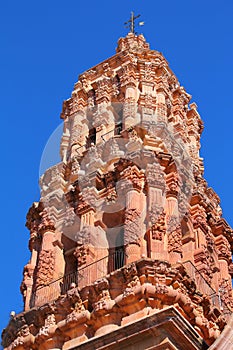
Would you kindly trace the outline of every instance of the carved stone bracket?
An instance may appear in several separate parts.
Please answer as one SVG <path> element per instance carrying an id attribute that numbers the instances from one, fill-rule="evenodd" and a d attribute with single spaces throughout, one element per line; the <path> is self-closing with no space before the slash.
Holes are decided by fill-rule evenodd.
<path id="1" fill-rule="evenodd" d="M 219 259 L 224 260 L 226 260 L 229 264 L 232 260 L 231 255 L 231 250 L 230 245 L 227 239 L 222 235 L 221 235 L 217 237 L 216 236 L 215 243 L 217 247 L 217 251 Z"/>

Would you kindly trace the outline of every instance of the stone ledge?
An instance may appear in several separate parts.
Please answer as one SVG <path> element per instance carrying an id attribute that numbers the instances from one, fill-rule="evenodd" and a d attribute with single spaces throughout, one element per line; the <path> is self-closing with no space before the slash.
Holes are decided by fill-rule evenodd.
<path id="1" fill-rule="evenodd" d="M 129 346 L 133 344 L 134 348 L 138 350 L 143 349 L 168 349 L 191 350 L 201 349 L 203 350 L 208 348 L 208 346 L 193 328 L 177 310 L 172 306 L 157 312 L 151 315 L 146 316 L 140 319 L 109 333 L 99 337 L 95 337 L 77 346 L 69 349 L 76 350 L 90 350 L 97 349 L 102 350 L 131 349 L 133 348 Z M 179 342 L 182 338 L 182 344 Z"/>
<path id="2" fill-rule="evenodd" d="M 127 265 L 83 288 L 73 287 L 65 294 L 53 301 L 15 316 L 3 332 L 2 336 L 4 348 L 8 350 L 39 349 L 50 349 L 52 342 L 56 341 L 56 348 L 66 350 L 83 345 L 86 341 L 107 335 L 111 332 L 122 337 L 125 327 L 137 327 L 143 319 L 158 319 L 158 315 L 171 307 L 176 309 L 176 322 L 179 329 L 178 319 L 185 320 L 191 330 L 201 338 L 210 346 L 218 337 L 226 324 L 223 313 L 212 303 L 211 298 L 197 290 L 195 283 L 182 265 L 172 266 L 168 262 L 145 258 Z M 189 331 L 188 337 L 193 337 Z"/>

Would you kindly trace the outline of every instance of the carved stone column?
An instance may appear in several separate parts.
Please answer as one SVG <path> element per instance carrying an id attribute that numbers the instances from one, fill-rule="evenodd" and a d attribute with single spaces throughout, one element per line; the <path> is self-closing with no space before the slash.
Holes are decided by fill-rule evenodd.
<path id="1" fill-rule="evenodd" d="M 166 200 L 166 214 L 167 236 L 167 248 L 169 255 L 169 262 L 174 263 L 181 260 L 182 256 L 182 234 L 179 215 L 178 205 L 178 201 L 177 199 L 180 186 L 180 181 L 179 176 L 177 172 L 173 171 L 167 175 L 167 180 L 166 178 L 167 183 Z"/>
<path id="2" fill-rule="evenodd" d="M 106 237 L 106 233 L 104 229 L 99 225 L 95 225 L 95 213 L 94 209 L 90 207 L 87 203 L 83 202 L 84 203 L 79 203 L 78 212 L 81 217 L 81 222 L 80 229 L 76 236 L 77 246 L 74 253 L 78 263 L 77 280 L 79 287 L 86 285 L 92 282 L 96 279 L 101 277 L 107 274 L 107 258 L 103 259 L 108 256 L 108 243 Z"/>
<path id="3" fill-rule="evenodd" d="M 165 91 L 161 88 L 157 90 L 157 99 L 156 108 L 156 112 L 158 115 L 160 120 L 166 121 L 167 111 L 166 101 L 165 96 Z"/>
<path id="4" fill-rule="evenodd" d="M 141 237 L 141 226 L 140 211 L 135 208 L 127 208 L 126 212 L 125 213 L 125 228 L 124 235 L 125 247 L 126 259 L 125 263 L 127 264 L 133 261 L 135 261 L 141 258 L 140 235 Z"/>
<path id="5" fill-rule="evenodd" d="M 139 95 L 136 85 L 137 84 L 133 76 L 134 73 L 129 69 L 125 68 L 126 70 L 124 78 L 124 83 L 123 81 L 124 86 L 123 88 L 125 92 L 124 110 L 123 113 L 123 121 L 124 129 L 126 129 L 135 125 L 140 121 L 138 120 L 137 119 L 137 105 L 136 103 L 138 99 Z"/>
<path id="6" fill-rule="evenodd" d="M 81 218 L 80 227 L 80 231 L 78 232 L 76 242 L 77 240 L 78 245 L 84 245 L 93 246 L 95 253 L 96 259 L 99 259 L 107 255 L 108 251 L 108 244 L 105 230 L 103 229 L 104 225 L 101 220 L 101 216 L 98 212 L 96 217 L 96 211 L 89 205 L 96 204 L 99 198 L 97 191 L 94 187 L 85 189 L 84 188 L 83 195 L 85 191 L 85 197 L 87 200 L 87 202 L 79 203 L 78 212 Z"/>
<path id="7" fill-rule="evenodd" d="M 228 241 L 223 235 L 218 235 L 220 236 L 216 237 L 215 242 L 217 250 L 219 263 L 219 295 L 221 299 L 225 304 L 230 306 L 231 308 L 232 300 L 231 277 L 229 274 L 228 266 L 231 262 L 232 261 L 230 245 Z M 224 304 L 220 306 L 224 307 Z"/>
<path id="8" fill-rule="evenodd" d="M 74 252 L 74 256 L 76 257 L 77 261 L 78 268 L 77 273 L 77 277 L 76 282 L 79 287 L 80 288 L 86 285 L 87 285 L 97 278 L 95 266 L 94 267 L 93 263 L 96 259 L 95 250 L 93 246 L 89 244 L 81 244 L 83 245 L 78 245 Z"/>
<path id="9" fill-rule="evenodd" d="M 48 214 L 46 210 L 42 210 L 41 215 L 41 223 L 39 226 L 39 233 L 42 239 L 40 251 L 38 257 L 36 273 L 34 295 L 34 305 L 42 305 L 45 301 L 49 301 L 55 299 L 60 293 L 60 281 L 57 280 L 64 275 L 64 265 L 63 248 L 61 243 L 59 239 L 57 239 L 56 232 L 53 221 L 50 219 Z"/>
<path id="10" fill-rule="evenodd" d="M 24 302 L 24 308 L 25 310 L 29 310 L 31 306 L 31 301 L 33 282 L 33 275 L 35 267 L 31 264 L 30 263 L 26 265 L 25 265 L 23 273 L 24 277 L 20 287 L 21 292 L 23 296 Z"/>
<path id="11" fill-rule="evenodd" d="M 26 225 L 30 231 L 30 237 L 29 246 L 31 253 L 31 257 L 29 263 L 24 267 L 23 276 L 24 274 L 23 280 L 21 284 L 20 289 L 24 299 L 24 306 L 25 310 L 30 309 L 31 305 L 32 292 L 34 277 L 34 272 L 37 264 L 38 252 L 40 248 L 40 236 L 38 232 L 39 230 L 40 217 L 39 214 L 39 203 L 34 203 L 30 209 L 27 215 L 27 221 Z"/>
<path id="12" fill-rule="evenodd" d="M 125 263 L 129 263 L 136 260 L 140 259 L 143 251 L 142 244 L 142 238 L 144 235 L 144 227 L 143 222 L 145 218 L 143 213 L 143 209 L 145 209 L 146 205 L 145 197 L 141 191 L 144 185 L 144 176 L 140 178 L 140 175 L 136 167 L 127 170 L 123 175 L 128 182 L 128 184 L 125 196 L 126 196 L 126 205 L 124 225 L 124 242 L 126 255 L 126 259 Z"/>
<path id="13" fill-rule="evenodd" d="M 167 253 L 164 247 L 164 242 L 166 230 L 165 222 L 164 201 L 164 196 L 165 184 L 164 173 L 162 167 L 157 163 L 147 164 L 146 178 L 147 182 L 148 204 L 148 229 L 148 239 L 149 257 L 156 259 L 167 259 Z"/>

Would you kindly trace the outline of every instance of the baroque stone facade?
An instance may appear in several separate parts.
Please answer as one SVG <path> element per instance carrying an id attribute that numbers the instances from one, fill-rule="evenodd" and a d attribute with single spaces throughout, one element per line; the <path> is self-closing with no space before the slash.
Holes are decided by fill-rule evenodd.
<path id="1" fill-rule="evenodd" d="M 233 231 L 222 217 L 219 197 L 207 184 L 203 176 L 203 161 L 199 154 L 201 133 L 203 125 L 195 103 L 190 103 L 191 97 L 180 84 L 162 54 L 151 49 L 143 36 L 131 33 L 118 41 L 117 54 L 80 75 L 70 98 L 64 102 L 61 117 L 65 121 L 60 150 L 61 162 L 47 170 L 40 180 L 42 198 L 31 206 L 27 216 L 27 226 L 30 231 L 29 245 L 31 252 L 30 262 L 25 266 L 21 288 L 26 310 L 12 318 L 2 335 L 3 348 L 8 350 L 35 349 L 130 349 L 133 343 L 137 349 L 206 349 L 210 347 L 214 349 L 216 338 L 221 350 L 221 333 L 230 337 L 229 328 L 224 328 L 230 319 L 233 305 L 231 279 L 233 272 L 232 263 Z"/>

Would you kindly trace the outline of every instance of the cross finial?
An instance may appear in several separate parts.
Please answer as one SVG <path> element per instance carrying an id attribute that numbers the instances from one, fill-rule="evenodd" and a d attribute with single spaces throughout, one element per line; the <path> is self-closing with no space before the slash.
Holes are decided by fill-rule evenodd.
<path id="1" fill-rule="evenodd" d="M 124 23 L 126 28 L 129 28 L 131 33 L 136 34 L 135 29 L 135 20 L 140 17 L 140 14 L 136 16 L 135 16 L 133 11 L 132 10 L 130 19 L 126 22 Z M 144 22 L 139 22 L 138 26 L 139 25 L 140 26 L 144 25 Z"/>

